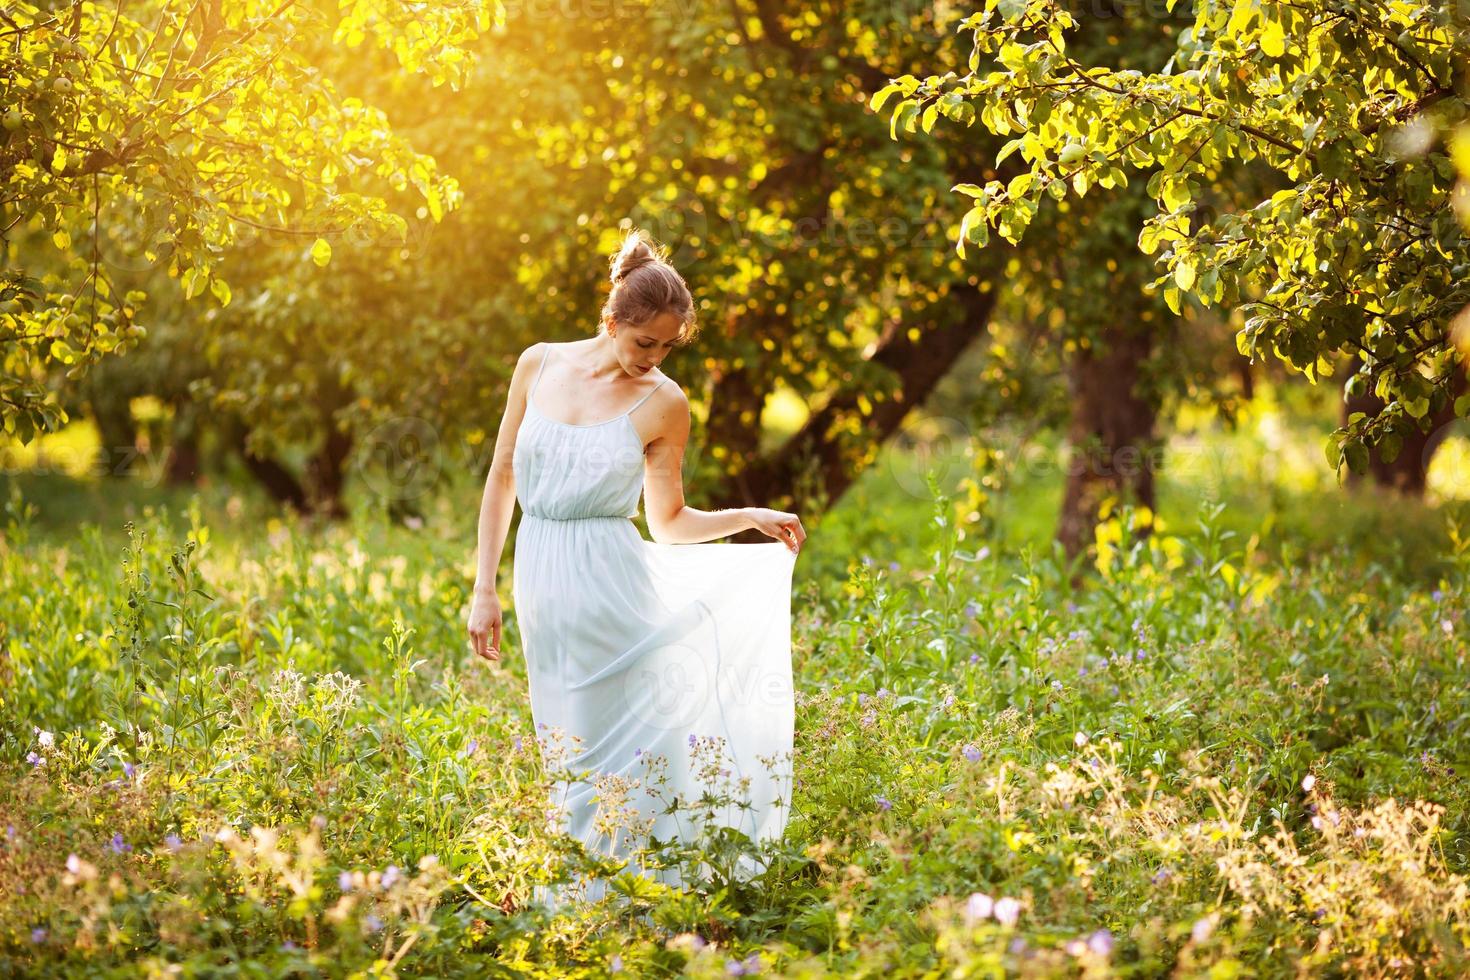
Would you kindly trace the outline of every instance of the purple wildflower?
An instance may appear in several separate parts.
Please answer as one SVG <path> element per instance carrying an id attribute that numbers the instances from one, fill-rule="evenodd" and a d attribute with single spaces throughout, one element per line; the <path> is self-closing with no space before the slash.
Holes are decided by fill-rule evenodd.
<path id="1" fill-rule="evenodd" d="M 122 766 L 125 777 L 129 779 L 133 778 L 135 771 L 135 767 L 132 763 L 124 761 Z"/>
<path id="2" fill-rule="evenodd" d="M 517 752 L 521 751 L 522 745 L 522 737 L 518 735 L 513 739 L 513 751 Z"/>
<path id="3" fill-rule="evenodd" d="M 1011 940 L 1008 947 L 1009 952 L 1013 955 L 1019 955 L 1027 949 L 1028 943 L 1024 937 L 1018 936 Z"/>
<path id="4" fill-rule="evenodd" d="M 623 968 L 622 960 L 620 954 L 615 954 L 608 963 L 609 972 L 614 973 L 622 972 Z"/>
<path id="5" fill-rule="evenodd" d="M 973 763 L 979 761 L 981 757 L 981 752 L 974 744 L 968 744 L 961 750 L 966 759 Z"/>
<path id="6" fill-rule="evenodd" d="M 344 893 L 349 892 L 353 889 L 353 875 L 348 871 L 345 870 L 339 873 L 338 882 L 339 890 Z"/>
<path id="7" fill-rule="evenodd" d="M 116 832 L 109 843 L 109 846 L 114 853 L 121 854 L 132 850 L 132 846 L 126 843 L 121 832 Z"/>
<path id="8" fill-rule="evenodd" d="M 300 947 L 291 940 L 286 940 L 280 945 L 280 950 L 284 952 L 293 952 L 299 950 Z"/>
<path id="9" fill-rule="evenodd" d="M 875 797 L 876 801 L 880 809 L 886 811 L 891 809 L 892 803 L 884 796 L 880 794 Z"/>
<path id="10" fill-rule="evenodd" d="M 386 890 L 390 888 L 398 881 L 401 876 L 400 869 L 395 865 L 389 865 L 385 870 L 380 880 L 381 889 Z"/>
<path id="11" fill-rule="evenodd" d="M 697 737 L 694 733 L 690 733 L 688 737 L 688 744 L 690 747 L 694 747 L 697 741 Z"/>
<path id="12" fill-rule="evenodd" d="M 1172 871 L 1167 867 L 1161 867 L 1155 874 L 1152 879 L 1155 885 L 1160 884 L 1172 876 Z"/>
<path id="13" fill-rule="evenodd" d="M 979 657 L 978 653 L 972 653 L 969 659 L 970 664 L 974 664 L 979 661 Z"/>
<path id="14" fill-rule="evenodd" d="M 760 973 L 760 961 L 758 953 L 753 953 L 744 960 L 732 960 L 726 962 L 726 974 L 732 976 L 754 975 Z"/>
<path id="15" fill-rule="evenodd" d="M 888 567 L 892 571 L 898 571 L 901 567 L 899 562 L 895 560 L 890 562 Z"/>
<path id="16" fill-rule="evenodd" d="M 48 936 L 48 932 L 45 928 L 37 927 L 31 931 L 31 940 L 33 944 L 38 944 L 44 942 Z"/>
<path id="17" fill-rule="evenodd" d="M 382 920 L 374 914 L 370 914 L 364 918 L 364 922 L 370 932 L 376 933 L 382 930 L 383 924 Z"/>
<path id="18" fill-rule="evenodd" d="M 45 758 L 34 751 L 29 751 L 26 757 L 26 761 L 34 767 L 40 767 L 45 765 Z"/>
<path id="19" fill-rule="evenodd" d="M 1110 956 L 1113 949 L 1113 936 L 1108 930 L 1102 929 L 1094 932 L 1088 937 L 1087 944 L 1089 949 L 1094 953 L 1100 956 Z"/>
<path id="20" fill-rule="evenodd" d="M 177 852 L 183 848 L 183 840 L 176 834 L 171 833 L 165 837 L 164 842 L 170 851 Z"/>
<path id="21" fill-rule="evenodd" d="M 1058 680 L 1053 680 L 1051 683 L 1051 687 L 1055 690 L 1060 691 L 1063 689 L 1063 684 Z"/>
<path id="22" fill-rule="evenodd" d="M 973 618 L 977 615 L 980 609 L 979 605 L 974 600 L 966 601 L 964 608 L 965 615 Z"/>
<path id="23" fill-rule="evenodd" d="M 948 694 L 941 703 L 941 709 L 947 709 L 954 703 L 955 699 L 953 694 Z"/>

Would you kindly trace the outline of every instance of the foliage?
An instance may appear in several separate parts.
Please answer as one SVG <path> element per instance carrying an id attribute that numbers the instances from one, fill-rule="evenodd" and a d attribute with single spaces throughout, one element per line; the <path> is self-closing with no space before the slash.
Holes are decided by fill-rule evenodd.
<path id="1" fill-rule="evenodd" d="M 1066 3 L 1055 0 L 990 0 L 962 25 L 975 36 L 967 74 L 899 76 L 872 96 L 873 108 L 889 107 L 892 133 L 932 129 L 940 117 L 1012 136 L 995 159 L 1020 152 L 1026 168 L 1008 180 L 955 185 L 972 203 L 957 236 L 957 249 L 988 243 L 991 228 L 1013 244 L 1022 238 L 1046 198 L 1128 186 L 1129 168 L 1154 168 L 1146 189 L 1159 205 L 1138 231 L 1137 246 L 1165 269 L 1152 284 L 1177 314 L 1185 298 L 1240 310 L 1237 349 L 1253 358 L 1278 358 L 1314 382 L 1332 373 L 1338 353 L 1361 354 L 1362 365 L 1344 387 L 1378 394 L 1387 406 L 1373 418 L 1356 415 L 1328 441 L 1329 458 L 1362 472 L 1373 444 L 1391 461 L 1406 430 L 1444 406 L 1460 369 L 1450 320 L 1470 303 L 1470 209 L 1455 204 L 1470 190 L 1470 157 L 1455 127 L 1467 118 L 1463 73 L 1470 28 L 1463 5 L 1426 2 L 1367 4 L 1318 0 L 1302 3 L 1209 0 L 1194 5 L 1194 22 L 1161 68 L 1114 68 L 1078 60 L 1069 37 L 1082 23 Z M 1238 180 L 1248 164 L 1281 174 L 1291 184 L 1258 202 L 1235 208 L 1218 191 Z M 1470 398 L 1461 398 L 1455 410 L 1470 415 Z"/>
<path id="2" fill-rule="evenodd" d="M 0 32 L 4 123 L 3 164 L 7 244 L 13 232 L 23 246 L 26 266 L 6 270 L 0 289 L 0 339 L 5 351 L 0 383 L 5 430 L 27 441 L 35 431 L 56 428 L 66 417 L 48 383 L 54 369 L 74 379 L 105 354 L 130 350 L 144 334 L 146 293 L 111 278 L 102 250 L 166 265 L 187 298 L 209 294 L 220 307 L 230 304 L 233 290 L 219 268 L 223 252 L 263 237 L 298 261 L 327 266 L 336 237 L 401 238 L 408 228 L 386 194 L 413 187 L 436 222 L 460 200 L 457 184 L 393 130 L 381 110 L 343 92 L 312 55 L 321 48 L 357 49 L 369 40 L 394 52 L 400 69 L 459 87 L 474 64 L 466 45 L 502 15 L 497 5 L 474 0 L 437 4 L 427 11 L 386 0 L 252 0 L 246 2 L 151 0 L 136 4 L 8 4 Z"/>

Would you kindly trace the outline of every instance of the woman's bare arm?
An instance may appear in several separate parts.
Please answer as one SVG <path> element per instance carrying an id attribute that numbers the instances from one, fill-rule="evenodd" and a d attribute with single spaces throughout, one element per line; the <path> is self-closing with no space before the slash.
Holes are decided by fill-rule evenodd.
<path id="1" fill-rule="evenodd" d="M 673 544 L 698 543 L 725 537 L 755 526 L 749 507 L 711 511 L 700 510 L 685 505 L 682 481 L 683 456 L 690 430 L 690 415 L 687 397 L 675 383 L 664 387 L 649 402 L 650 409 L 647 414 L 655 437 L 645 450 L 645 474 L 644 495 L 647 521 L 650 533 L 656 542 Z"/>
<path id="2" fill-rule="evenodd" d="M 539 343 L 528 348 L 520 355 L 509 386 L 506 405 L 497 434 L 492 461 L 487 477 L 481 503 L 478 527 L 477 570 L 475 593 L 495 594 L 501 556 L 514 512 L 515 496 L 513 457 L 517 436 L 526 408 L 526 394 L 535 364 L 541 353 Z"/>

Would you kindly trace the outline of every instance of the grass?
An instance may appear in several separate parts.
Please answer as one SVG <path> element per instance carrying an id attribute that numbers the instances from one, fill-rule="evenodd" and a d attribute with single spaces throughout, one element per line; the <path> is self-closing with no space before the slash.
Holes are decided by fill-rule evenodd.
<path id="1" fill-rule="evenodd" d="M 844 975 L 1463 975 L 1470 941 L 1470 802 L 1465 623 L 1470 544 L 1463 503 L 1410 504 L 1337 491 L 1296 449 L 1204 429 L 1223 468 L 1164 469 L 1155 532 L 1136 537 L 1137 511 L 1112 509 L 1080 589 L 1048 544 L 1058 490 L 1055 475 L 955 453 L 889 452 L 813 533 L 797 569 L 792 648 L 798 688 L 796 793 L 786 837 L 766 850 L 770 872 L 752 883 L 725 873 L 750 845 L 732 834 L 647 849 L 643 861 L 713 869 L 685 893 L 627 876 L 609 901 L 554 918 L 526 901 L 535 887 L 598 865 L 546 830 L 545 801 L 562 756 L 531 727 L 512 608 L 501 668 L 473 661 L 463 635 L 478 487 L 454 487 L 433 502 L 418 529 L 388 523 L 362 504 L 353 522 L 324 528 L 268 517 L 258 500 L 218 485 L 192 497 L 110 488 L 97 502 L 62 477 L 11 481 L 0 560 L 0 826 L 0 975 L 242 974 L 247 975 Z M 1317 444 L 1288 430 L 1285 446 Z"/>

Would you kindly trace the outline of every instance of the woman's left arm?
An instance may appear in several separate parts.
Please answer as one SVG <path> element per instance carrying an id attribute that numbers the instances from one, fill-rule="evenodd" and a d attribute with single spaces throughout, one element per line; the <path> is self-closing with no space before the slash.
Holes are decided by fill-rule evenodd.
<path id="1" fill-rule="evenodd" d="M 654 438 L 645 449 L 644 499 L 649 530 L 655 542 L 673 544 L 699 543 L 725 537 L 750 528 L 757 528 L 797 550 L 805 536 L 795 515 L 759 508 L 735 508 L 712 511 L 696 509 L 685 504 L 682 482 L 683 457 L 690 430 L 690 414 L 687 395 L 674 383 L 670 392 L 649 399 L 650 411 L 645 414 L 652 424 Z"/>

